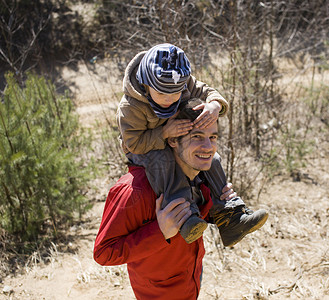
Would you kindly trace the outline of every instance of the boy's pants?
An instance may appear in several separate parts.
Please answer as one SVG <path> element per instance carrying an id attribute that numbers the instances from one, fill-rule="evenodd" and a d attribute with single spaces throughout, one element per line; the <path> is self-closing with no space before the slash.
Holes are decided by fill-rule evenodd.
<path id="1" fill-rule="evenodd" d="M 164 150 L 154 150 L 144 154 L 138 154 L 128 153 L 127 157 L 133 164 L 142 166 L 146 169 L 146 174 L 150 184 L 157 196 L 163 193 L 164 197 L 162 204 L 162 209 L 170 202 L 173 200 L 181 197 L 190 202 L 191 212 L 199 215 L 199 210 L 197 204 L 193 201 L 192 196 L 191 187 L 186 176 L 176 162 L 171 149 L 168 145 Z M 218 153 L 215 153 L 210 170 L 203 172 L 209 184 L 207 185 L 210 189 L 213 203 L 213 206 L 210 211 L 210 216 L 214 211 L 218 212 L 225 209 L 232 209 L 245 204 L 239 196 L 228 201 L 220 200 L 220 196 L 223 188 L 226 184 L 226 176 L 221 165 L 221 159 Z"/>
<path id="2" fill-rule="evenodd" d="M 128 153 L 127 157 L 133 164 L 143 166 L 150 184 L 157 196 L 163 193 L 162 209 L 167 206 L 168 203 L 177 198 L 184 198 L 191 203 L 190 207 L 193 213 L 199 214 L 199 209 L 192 197 L 191 187 L 185 175 L 180 167 L 176 162 L 171 149 L 168 145 L 164 150 L 154 150 L 144 154 L 138 154 Z M 218 212 L 225 209 L 232 209 L 245 204 L 239 196 L 228 201 L 220 200 L 220 196 L 223 188 L 226 184 L 226 176 L 221 164 L 221 159 L 218 153 L 216 152 L 213 159 L 210 170 L 203 172 L 208 182 L 208 186 L 211 192 L 213 206 L 210 211 L 210 216 L 214 210 Z"/>

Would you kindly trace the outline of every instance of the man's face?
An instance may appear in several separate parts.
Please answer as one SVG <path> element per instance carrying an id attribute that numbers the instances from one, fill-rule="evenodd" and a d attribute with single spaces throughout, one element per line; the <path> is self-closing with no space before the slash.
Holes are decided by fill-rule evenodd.
<path id="1" fill-rule="evenodd" d="M 214 155 L 217 150 L 218 131 L 218 127 L 217 122 L 207 128 L 202 130 L 197 128 L 192 129 L 190 133 L 182 138 L 177 140 L 173 145 L 171 142 L 171 147 L 173 148 L 176 160 L 186 175 L 192 180 L 201 171 L 206 171 L 210 169 L 212 161 Z"/>

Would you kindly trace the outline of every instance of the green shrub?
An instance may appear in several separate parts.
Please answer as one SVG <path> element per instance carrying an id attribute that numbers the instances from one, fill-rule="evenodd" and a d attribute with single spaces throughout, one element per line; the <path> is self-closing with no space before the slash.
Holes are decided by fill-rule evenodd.
<path id="1" fill-rule="evenodd" d="M 0 227 L 9 233 L 15 235 L 22 241 L 34 239 L 47 228 L 51 228 L 54 234 L 59 224 L 66 224 L 72 220 L 77 213 L 81 214 L 86 207 L 86 203 L 81 190 L 88 180 L 87 169 L 79 155 L 82 149 L 82 136 L 79 132 L 79 124 L 71 101 L 68 97 L 55 95 L 54 87 L 43 78 L 29 74 L 22 88 L 15 79 L 12 73 L 6 75 L 7 85 L 0 103 Z"/>

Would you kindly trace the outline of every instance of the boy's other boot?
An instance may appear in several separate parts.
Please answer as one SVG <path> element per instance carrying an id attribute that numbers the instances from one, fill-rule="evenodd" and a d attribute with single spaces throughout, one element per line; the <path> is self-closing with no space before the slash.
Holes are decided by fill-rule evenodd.
<path id="1" fill-rule="evenodd" d="M 268 213 L 263 209 L 258 210 L 254 212 L 245 206 L 239 206 L 233 209 L 224 209 L 219 212 L 214 214 L 213 217 L 215 223 L 218 227 L 221 238 L 224 245 L 228 247 L 232 246 L 236 244 L 244 238 L 247 234 L 251 233 L 260 228 L 264 225 L 268 217 Z"/>
<path id="2" fill-rule="evenodd" d="M 193 242 L 202 236 L 205 229 L 207 228 L 208 224 L 207 222 L 200 218 L 195 214 L 192 214 L 185 222 L 180 229 L 180 233 L 184 240 L 189 244 Z"/>

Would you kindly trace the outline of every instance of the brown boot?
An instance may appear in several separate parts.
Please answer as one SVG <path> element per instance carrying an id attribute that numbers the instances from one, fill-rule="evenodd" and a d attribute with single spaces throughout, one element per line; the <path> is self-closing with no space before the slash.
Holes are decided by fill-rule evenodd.
<path id="1" fill-rule="evenodd" d="M 213 216 L 214 221 L 218 227 L 221 238 L 224 246 L 232 246 L 236 244 L 244 238 L 247 234 L 251 233 L 260 228 L 264 225 L 268 217 L 268 213 L 263 209 L 258 210 L 254 212 L 245 206 L 241 206 L 234 209 L 227 210 L 223 210 Z"/>
<path id="2" fill-rule="evenodd" d="M 180 229 L 180 233 L 187 243 L 189 244 L 193 242 L 202 236 L 205 229 L 207 228 L 208 224 L 207 222 L 200 218 L 195 214 L 193 214 L 187 219 Z"/>

